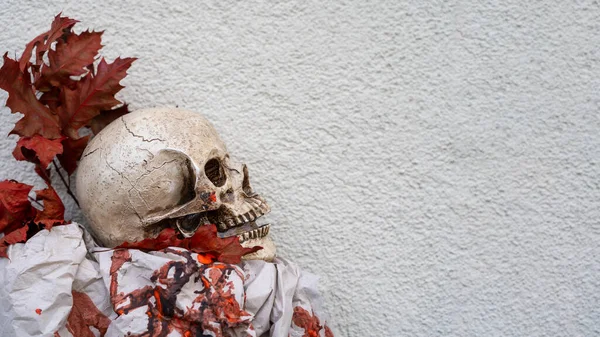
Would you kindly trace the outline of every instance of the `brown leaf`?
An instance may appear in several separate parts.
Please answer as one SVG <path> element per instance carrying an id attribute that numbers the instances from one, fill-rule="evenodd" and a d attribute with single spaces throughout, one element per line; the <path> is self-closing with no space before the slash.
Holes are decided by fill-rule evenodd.
<path id="1" fill-rule="evenodd" d="M 13 156 L 19 161 L 26 160 L 33 163 L 40 164 L 43 168 L 47 168 L 57 154 L 63 153 L 63 146 L 60 142 L 64 139 L 60 139 L 50 140 L 38 135 L 34 135 L 33 137 L 24 137 L 20 138 L 13 152 Z"/>
<path id="2" fill-rule="evenodd" d="M 143 250 L 150 250 L 148 251 L 164 249 L 171 246 L 178 247 L 182 246 L 183 240 L 177 237 L 177 232 L 172 228 L 166 228 L 161 231 L 157 237 L 152 239 L 144 239 L 144 240 L 132 243 L 126 242 L 116 248 L 133 248 Z"/>
<path id="3" fill-rule="evenodd" d="M 100 62 L 95 76 L 89 74 L 78 82 L 75 91 L 65 87 L 62 93 L 62 99 L 63 105 L 59 107 L 58 111 L 63 129 L 64 134 L 72 138 L 78 138 L 77 130 L 86 125 L 103 110 L 107 110 L 121 103 L 113 96 L 123 88 L 119 83 L 126 75 L 126 71 L 131 65 L 135 58 L 117 58 L 113 63 L 109 64 L 103 59 Z"/>
<path id="4" fill-rule="evenodd" d="M 25 73 L 20 71 L 18 63 L 10 58 L 5 53 L 4 58 L 4 63 L 0 70 L 0 89 L 7 91 L 9 96 L 6 105 L 10 108 L 12 113 L 21 112 L 25 116 L 17 122 L 15 127 L 10 133 L 26 137 L 30 137 L 38 134 L 49 139 L 61 138 L 60 126 L 58 116 L 54 114 L 45 106 L 38 101 L 33 91 L 30 76 L 27 69 Z"/>
<path id="5" fill-rule="evenodd" d="M 48 66 L 42 65 L 42 77 L 35 85 L 38 90 L 45 91 L 51 89 L 44 83 L 48 83 L 52 86 L 56 87 L 61 85 L 73 86 L 74 82 L 70 77 L 73 76 L 79 76 L 87 72 L 86 67 L 93 63 L 95 57 L 102 46 L 101 41 L 102 32 L 92 32 L 86 31 L 78 35 L 73 33 L 67 36 L 66 40 L 59 40 L 55 50 L 49 50 L 48 55 L 49 62 Z"/>
<path id="6" fill-rule="evenodd" d="M 96 134 L 113 121 L 129 112 L 128 108 L 128 104 L 125 104 L 115 109 L 102 111 L 100 114 L 93 118 L 89 124 L 90 128 L 91 128 L 93 133 Z"/>
<path id="7" fill-rule="evenodd" d="M 53 226 L 63 224 L 64 222 L 64 213 L 65 209 L 63 204 L 60 198 L 57 194 L 55 190 L 50 185 L 47 189 L 39 190 L 35 191 L 36 195 L 36 199 L 43 201 L 44 209 L 36 215 L 34 222 L 39 224 L 43 224 L 46 229 L 51 229 Z"/>
<path id="8" fill-rule="evenodd" d="M 226 263 L 240 263 L 242 256 L 262 249 L 262 247 L 245 248 L 240 244 L 237 236 L 233 236 L 225 238 L 218 238 L 217 231 L 215 224 L 208 226 L 203 226 L 199 227 L 195 234 L 189 238 L 190 242 L 189 245 L 191 250 L 197 253 L 209 253 L 216 254 L 218 261 Z"/>
<path id="9" fill-rule="evenodd" d="M 8 246 L 17 243 L 21 243 L 26 241 L 27 239 L 28 226 L 25 226 L 13 231 L 0 239 L 0 257 L 8 258 L 7 253 Z"/>
<path id="10" fill-rule="evenodd" d="M 73 26 L 79 21 L 66 17 L 62 17 L 60 12 L 54 19 L 51 25 L 51 29 L 48 31 L 39 35 L 30 42 L 27 45 L 19 61 L 19 67 L 20 71 L 25 71 L 32 55 L 34 47 L 36 49 L 36 59 L 33 65 L 40 66 L 42 63 L 42 55 L 50 48 L 51 44 L 70 31 Z"/>
<path id="11" fill-rule="evenodd" d="M 0 183 L 0 233 L 8 233 L 12 229 L 19 227 L 25 222 L 27 222 L 35 216 L 35 210 L 31 205 L 28 196 L 33 186 L 20 183 L 15 181 L 6 180 L 1 182 Z"/>
<path id="12" fill-rule="evenodd" d="M 293 323 L 297 326 L 304 329 L 304 333 L 302 337 L 320 337 L 319 331 L 324 327 L 320 325 L 320 321 L 318 317 L 312 313 L 312 314 L 300 306 L 296 306 L 293 310 L 293 314 L 292 319 Z"/>
<path id="13" fill-rule="evenodd" d="M 86 136 L 78 139 L 65 138 L 62 142 L 63 148 L 64 149 L 63 153 L 57 156 L 63 168 L 67 171 L 68 175 L 72 175 L 77 167 L 77 163 L 80 159 L 83 152 L 90 139 L 90 136 Z"/>
<path id="14" fill-rule="evenodd" d="M 179 247 L 184 248 L 196 253 L 207 253 L 215 256 L 218 261 L 225 263 L 230 263 L 235 264 L 240 262 L 243 255 L 250 254 L 263 248 L 261 247 L 245 248 L 239 243 L 239 239 L 235 236 L 226 238 L 218 238 L 217 231 L 215 224 L 200 226 L 192 237 L 180 239 L 176 231 L 172 228 L 164 228 L 155 239 L 145 239 L 141 241 L 133 243 L 125 242 L 117 248 L 130 248 L 153 251 L 163 249 L 169 247 Z"/>
<path id="15" fill-rule="evenodd" d="M 73 300 L 73 304 L 67 320 L 67 324 L 66 327 L 73 336 L 84 337 L 94 337 L 95 335 L 89 327 L 94 327 L 100 332 L 100 336 L 104 336 L 111 322 L 111 320 L 99 310 L 92 300 L 87 294 L 80 292 L 72 291 Z"/>
<path id="16" fill-rule="evenodd" d="M 60 98 L 60 88 L 58 87 L 53 87 L 48 91 L 44 92 L 40 97 L 39 99 L 40 103 L 41 103 L 48 106 L 51 110 L 52 111 L 56 111 L 58 107 L 61 103 Z"/>
<path id="17" fill-rule="evenodd" d="M 40 165 L 36 165 L 34 170 L 45 182 L 48 186 L 51 186 L 52 182 L 51 183 L 50 173 L 50 169 L 42 169 Z"/>

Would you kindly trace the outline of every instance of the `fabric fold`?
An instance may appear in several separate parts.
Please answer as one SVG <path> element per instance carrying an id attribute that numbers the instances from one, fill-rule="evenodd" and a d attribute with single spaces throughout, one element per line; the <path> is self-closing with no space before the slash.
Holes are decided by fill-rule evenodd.
<path id="1" fill-rule="evenodd" d="M 90 336 L 168 336 L 279 337 L 332 336 L 326 325 L 326 317 L 317 288 L 317 277 L 304 272 L 288 260 L 277 258 L 272 263 L 259 260 L 245 261 L 237 265 L 221 263 L 202 264 L 205 258 L 182 248 L 172 247 L 156 251 L 146 252 L 135 249 L 110 249 L 98 247 L 80 225 L 73 223 L 39 232 L 25 243 L 12 245 L 8 251 L 9 259 L 0 259 L 0 327 L 5 337 L 48 336 L 57 337 Z"/>

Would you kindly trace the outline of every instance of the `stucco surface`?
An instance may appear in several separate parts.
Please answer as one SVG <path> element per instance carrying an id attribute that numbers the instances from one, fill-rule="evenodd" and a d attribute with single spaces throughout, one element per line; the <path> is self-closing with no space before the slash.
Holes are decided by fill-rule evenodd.
<path id="1" fill-rule="evenodd" d="M 105 30 L 103 54 L 112 59 L 119 55 L 137 57 L 120 96 L 134 107 L 177 106 L 204 113 L 214 124 L 234 155 L 248 164 L 255 188 L 269 199 L 273 210 L 269 218 L 280 253 L 322 277 L 322 287 L 338 336 L 600 336 L 600 8 L 597 1 L 447 1 L 310 1 L 306 2 L 162 1 L 14 1 L 0 0 L 0 49 L 19 55 L 28 41 L 46 28 L 59 10 L 82 21 L 78 27 Z M 35 182 L 32 168 L 11 158 L 15 137 L 1 138 L 0 177 Z M 0 134 L 7 134 L 18 117 L 1 108 Z"/>

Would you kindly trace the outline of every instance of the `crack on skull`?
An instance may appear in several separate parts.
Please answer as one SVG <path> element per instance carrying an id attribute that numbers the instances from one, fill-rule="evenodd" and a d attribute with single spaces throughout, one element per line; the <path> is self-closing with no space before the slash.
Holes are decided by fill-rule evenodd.
<path id="1" fill-rule="evenodd" d="M 145 168 L 147 172 L 139 176 L 134 183 L 135 185 L 136 186 L 141 179 L 149 175 L 155 171 L 161 168 L 170 163 L 178 161 L 176 160 L 178 159 L 174 159 L 167 161 L 163 162 L 160 166 L 155 167 L 149 170 L 149 169 L 145 167 Z"/>
<path id="2" fill-rule="evenodd" d="M 146 209 L 150 210 L 151 209 L 147 202 L 146 201 L 142 196 L 140 191 L 135 187 L 137 186 L 132 186 L 131 189 L 128 190 L 128 195 L 130 194 L 132 190 L 135 190 L 137 193 L 138 198 L 141 200 L 146 208 Z"/>
<path id="3" fill-rule="evenodd" d="M 154 159 L 155 155 L 149 150 L 144 148 L 136 147 L 137 150 L 138 148 L 138 150 L 147 152 L 150 157 L 149 160 L 150 160 Z M 146 160 L 144 160 L 145 164 L 148 164 L 148 161 Z"/>
<path id="4" fill-rule="evenodd" d="M 123 117 L 120 118 L 126 130 L 134 137 L 142 139 L 142 141 L 147 142 L 159 141 L 163 141 L 164 143 L 164 139 L 158 138 L 152 138 L 148 140 L 144 136 L 138 135 L 131 131 L 128 126 Z"/>
<path id="5" fill-rule="evenodd" d="M 142 195 L 141 191 L 138 188 L 138 184 L 142 178 L 143 178 L 162 168 L 166 165 L 170 163 L 177 162 L 179 159 L 173 159 L 162 162 L 159 166 L 154 167 L 150 169 L 145 168 L 147 172 L 143 174 L 136 178 L 135 182 L 132 182 L 128 177 L 118 170 L 111 165 L 108 161 L 106 157 L 101 155 L 101 157 L 105 162 L 108 167 L 115 172 L 125 180 L 129 183 L 130 187 L 127 191 L 127 194 L 129 197 L 134 189 L 137 193 L 137 197 L 143 203 L 147 210 L 151 210 L 152 209 L 148 203 Z M 140 214 L 134 205 L 130 197 L 128 199 L 129 203 L 130 204 L 126 206 L 133 211 L 140 222 L 148 226 L 146 229 L 147 232 L 156 232 L 165 227 L 165 224 L 157 223 L 148 223 Z M 145 150 L 149 152 L 153 156 L 154 156 L 149 150 L 145 149 L 139 148 L 141 150 Z"/>
<path id="6" fill-rule="evenodd" d="M 144 203 L 146 205 L 147 205 L 146 201 L 142 198 L 140 193 L 126 176 L 121 172 L 116 169 L 108 162 L 107 158 L 101 155 L 101 157 L 105 162 L 107 166 L 119 175 L 129 183 L 131 187 L 128 191 L 128 196 L 131 189 L 136 189 L 140 197 Z M 128 208 L 130 208 L 142 223 L 144 222 L 141 216 L 135 208 L 131 202 L 131 200 L 129 200 L 129 204 L 130 204 Z"/>
<path id="7" fill-rule="evenodd" d="M 104 160 L 107 166 L 118 174 L 124 179 L 132 186 L 134 185 L 131 182 L 124 174 L 113 167 L 112 166 L 109 162 L 106 157 L 102 156 L 101 156 Z"/>
<path id="8" fill-rule="evenodd" d="M 101 149 L 99 148 L 97 148 L 91 151 L 92 152 L 87 153 L 82 157 L 85 158 L 98 151 L 99 150 Z"/>
<path id="9" fill-rule="evenodd" d="M 137 178 L 133 184 L 127 179 L 131 186 L 127 193 L 129 194 L 133 190 L 137 191 L 137 196 L 143 203 L 147 210 L 151 210 L 152 209 L 142 195 L 141 191 L 138 188 L 138 182 L 143 178 L 149 175 L 155 171 L 161 168 L 170 163 L 177 161 L 178 160 L 174 159 L 169 161 L 164 162 L 159 166 L 152 169 L 141 175 Z M 144 222 L 141 218 L 140 216 L 140 221 L 141 219 L 143 223 Z M 131 206 L 133 207 L 135 212 L 135 207 Z"/>

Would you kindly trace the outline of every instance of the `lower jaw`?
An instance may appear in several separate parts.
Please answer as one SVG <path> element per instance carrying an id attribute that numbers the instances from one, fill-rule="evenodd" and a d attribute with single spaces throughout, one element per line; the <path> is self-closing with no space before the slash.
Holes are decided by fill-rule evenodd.
<path id="1" fill-rule="evenodd" d="M 245 241 L 240 244 L 246 248 L 251 248 L 257 246 L 263 247 L 262 249 L 250 254 L 245 255 L 241 258 L 244 260 L 263 260 L 269 262 L 273 261 L 276 256 L 276 249 L 275 245 L 269 234 L 261 238 L 251 239 Z"/>

